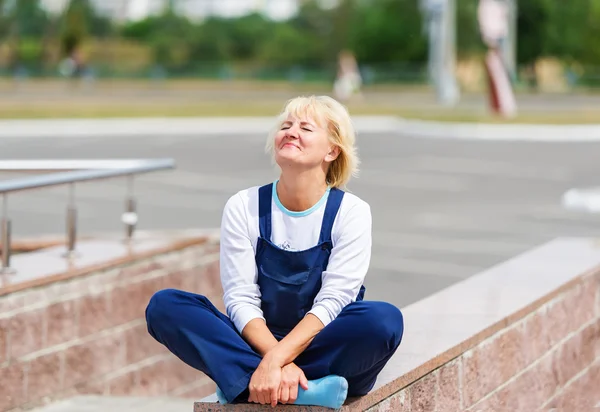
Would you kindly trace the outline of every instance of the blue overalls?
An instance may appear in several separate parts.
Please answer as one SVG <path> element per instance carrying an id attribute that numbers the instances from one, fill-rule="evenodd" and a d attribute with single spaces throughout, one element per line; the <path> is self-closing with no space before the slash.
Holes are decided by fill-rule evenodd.
<path id="1" fill-rule="evenodd" d="M 262 358 L 244 340 L 228 317 L 220 312 L 206 297 L 179 290 L 167 289 L 158 292 L 152 297 L 145 312 L 149 333 L 184 362 L 208 375 L 222 391 L 229 402 L 247 402 L 249 381 Z M 294 360 L 310 381 L 332 374 L 345 377 L 349 384 L 348 396 L 365 395 L 373 386 L 379 373 L 400 344 L 403 332 L 403 320 L 401 312 L 389 303 L 363 300 L 365 289 L 363 285 L 354 303 L 347 305 L 337 317 L 318 333 L 306 350 Z M 297 325 L 311 308 L 321 285 L 322 273 L 327 267 L 332 248 L 331 231 L 344 195 L 343 191 L 332 187 L 328 196 L 318 243 L 312 248 L 301 251 L 290 251 L 279 248 L 271 242 L 271 220 L 272 184 L 259 188 L 259 219 L 260 233 L 255 254 L 261 298 L 261 306 L 268 328 L 279 341 Z"/>
<path id="2" fill-rule="evenodd" d="M 325 208 L 318 244 L 309 249 L 301 251 L 295 251 L 283 250 L 271 242 L 271 212 L 273 184 L 259 188 L 259 219 L 260 235 L 257 242 L 256 255 L 256 263 L 258 270 L 258 283 L 261 293 L 261 308 L 269 328 L 276 338 L 281 339 L 298 324 L 312 307 L 314 300 L 321 288 L 322 272 L 326 270 L 330 254 L 333 247 L 331 237 L 333 225 L 344 195 L 344 191 L 334 188 L 330 190 Z M 366 288 L 362 286 L 356 301 L 362 301 Z"/>

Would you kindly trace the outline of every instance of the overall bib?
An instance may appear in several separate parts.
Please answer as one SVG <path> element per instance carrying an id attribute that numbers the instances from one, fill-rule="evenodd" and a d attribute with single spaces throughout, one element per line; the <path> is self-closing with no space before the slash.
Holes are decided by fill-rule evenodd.
<path id="1" fill-rule="evenodd" d="M 311 248 L 301 251 L 291 251 L 282 249 L 271 242 L 271 212 L 273 183 L 259 188 L 259 218 L 260 236 L 257 242 L 255 259 L 258 270 L 258 283 L 261 293 L 261 308 L 269 328 L 276 338 L 281 339 L 299 323 L 313 306 L 314 300 L 321 288 L 322 272 L 326 270 L 333 245 L 331 238 L 333 224 L 345 193 L 337 188 L 331 188 L 326 204 L 319 238 L 317 244 Z M 362 301 L 366 289 L 362 285 L 357 301 Z"/>
<path id="2" fill-rule="evenodd" d="M 262 359 L 242 337 L 228 317 L 217 309 L 205 296 L 176 289 L 164 289 L 153 295 L 145 312 L 149 334 L 188 365 L 203 372 L 215 382 L 230 403 L 245 402 L 248 397 L 248 386 L 252 376 Z M 348 304 L 335 319 L 318 333 L 307 348 L 294 361 L 310 381 L 329 375 L 343 376 L 349 381 L 348 396 L 364 395 L 372 388 L 379 373 L 400 344 L 403 333 L 403 319 L 400 310 L 388 303 L 362 300 L 366 289 L 362 286 L 355 302 Z M 259 188 L 259 219 L 260 233 L 255 254 L 261 297 L 261 307 L 268 327 L 278 340 L 286 336 L 312 307 L 315 298 L 321 287 L 322 272 L 326 269 L 332 248 L 331 231 L 344 194 L 341 190 L 332 188 L 328 196 L 318 242 L 314 247 L 301 251 L 286 251 L 271 243 L 271 209 L 273 188 L 271 184 Z"/>

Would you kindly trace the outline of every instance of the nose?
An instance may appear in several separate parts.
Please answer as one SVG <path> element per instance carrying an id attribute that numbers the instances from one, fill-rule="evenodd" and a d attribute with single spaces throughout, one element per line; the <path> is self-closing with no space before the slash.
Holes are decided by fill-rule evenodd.
<path id="1" fill-rule="evenodd" d="M 286 130 L 286 134 L 284 134 L 288 137 L 297 138 L 299 131 L 299 127 L 298 125 L 294 123 Z"/>

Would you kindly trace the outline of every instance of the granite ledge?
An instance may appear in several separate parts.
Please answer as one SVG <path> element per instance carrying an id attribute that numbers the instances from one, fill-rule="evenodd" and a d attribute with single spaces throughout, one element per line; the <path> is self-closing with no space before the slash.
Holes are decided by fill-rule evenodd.
<path id="1" fill-rule="evenodd" d="M 17 254 L 11 257 L 11 267 L 17 271 L 13 274 L 0 274 L 0 296 L 31 288 L 66 280 L 115 267 L 132 263 L 155 256 L 180 250 L 188 247 L 201 245 L 207 243 L 218 243 L 218 237 L 215 231 L 197 230 L 183 230 L 179 231 L 151 231 L 137 232 L 131 244 L 127 244 L 118 234 L 99 234 L 91 236 L 81 237 L 76 244 L 76 257 L 71 259 L 64 257 L 65 249 L 64 243 L 49 237 L 46 247 L 26 253 Z"/>
<path id="2" fill-rule="evenodd" d="M 567 288 L 581 283 L 590 276 L 600 276 L 600 239 L 568 238 L 558 238 L 453 285 L 403 309 L 405 321 L 405 336 L 400 348 L 382 371 L 374 388 L 369 394 L 359 398 L 348 399 L 341 411 L 365 411 L 460 355 L 509 325 L 523 318 L 555 297 Z M 194 412 L 218 412 L 233 411 L 248 412 L 272 410 L 270 406 L 250 404 L 230 405 L 220 405 L 214 395 L 194 403 Z M 303 412 L 323 412 L 332 410 L 322 407 L 288 406 L 281 405 L 276 409 Z"/>

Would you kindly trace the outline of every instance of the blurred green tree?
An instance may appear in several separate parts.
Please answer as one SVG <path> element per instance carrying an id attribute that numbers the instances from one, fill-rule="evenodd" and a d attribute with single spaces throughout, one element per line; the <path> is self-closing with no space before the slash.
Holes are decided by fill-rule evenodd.
<path id="1" fill-rule="evenodd" d="M 293 53 L 303 57 L 296 63 L 301 64 L 323 64 L 335 62 L 338 51 L 335 46 L 338 41 L 337 37 L 346 33 L 335 33 L 336 28 L 333 16 L 339 9 L 323 9 L 318 1 L 314 0 L 307 0 L 302 3 L 296 16 L 292 17 L 288 22 L 282 23 L 279 26 L 290 25 L 294 31 L 279 27 L 279 33 L 281 34 L 280 41 L 287 36 L 287 43 L 291 46 L 293 41 L 297 47 L 302 47 L 306 50 L 291 51 L 285 52 L 289 55 Z M 301 38 L 292 40 L 293 33 Z M 310 42 L 315 42 L 315 44 L 310 44 Z"/>
<path id="2" fill-rule="evenodd" d="M 582 22 L 585 22 L 589 11 L 589 0 L 570 0 L 568 3 L 545 0 L 543 6 L 547 14 L 547 20 L 544 29 L 544 37 L 540 39 L 543 46 L 543 50 L 544 54 L 570 60 L 582 56 L 584 49 L 584 43 L 582 37 Z"/>
<path id="3" fill-rule="evenodd" d="M 150 16 L 145 19 L 126 23 L 120 29 L 120 35 L 124 38 L 134 40 L 141 42 L 147 42 L 160 30 L 161 18 L 163 16 Z"/>
<path id="4" fill-rule="evenodd" d="M 325 7 L 318 0 L 303 0 L 297 14 L 285 22 L 273 21 L 258 13 L 232 19 L 213 17 L 193 22 L 179 13 L 178 0 L 170 0 L 162 14 L 119 26 L 95 10 L 90 0 L 70 0 L 62 16 L 49 16 L 40 5 L 41 0 L 0 0 L 0 39 L 8 45 L 14 62 L 31 62 L 38 59 L 47 60 L 48 51 L 60 43 L 64 54 L 70 54 L 88 38 L 110 38 L 114 42 L 125 39 L 139 43 L 140 47 L 153 52 L 155 63 L 174 71 L 192 70 L 203 65 L 230 63 L 252 67 L 256 65 L 287 69 L 298 66 L 314 66 L 319 70 L 334 67 L 340 50 L 352 50 L 360 64 L 392 68 L 397 71 L 398 63 L 422 66 L 427 60 L 427 38 L 423 29 L 424 22 L 420 7 L 420 0 L 337 0 L 334 6 Z M 554 56 L 571 65 L 600 65 L 600 48 L 596 45 L 600 34 L 600 0 L 573 0 L 566 2 L 551 0 L 518 0 L 518 25 L 517 60 L 520 65 L 530 66 L 541 57 Z M 477 24 L 477 0 L 457 0 L 457 51 L 460 59 L 479 54 L 484 50 Z"/>
<path id="5" fill-rule="evenodd" d="M 546 54 L 548 41 L 546 37 L 548 34 L 548 27 L 551 26 L 549 4 L 549 0 L 528 0 L 519 2 L 519 9 L 517 19 L 517 31 L 518 35 L 517 48 L 517 60 L 520 64 L 529 65 L 533 63 L 538 59 Z"/>
<path id="6" fill-rule="evenodd" d="M 231 57 L 243 60 L 250 60 L 259 54 L 261 46 L 271 37 L 275 24 L 257 12 L 249 15 L 232 20 L 228 25 L 225 21 L 225 25 L 230 26 L 230 30 L 225 29 L 221 30 L 226 33 L 231 46 Z"/>
<path id="7" fill-rule="evenodd" d="M 13 3 L 12 8 L 7 10 L 10 17 L 9 18 L 17 24 L 19 35 L 23 37 L 39 38 L 44 32 L 44 28 L 48 22 L 48 18 L 46 13 L 40 4 L 40 0 L 18 0 Z M 5 5 L 9 5 L 9 2 L 4 1 Z"/>
<path id="8" fill-rule="evenodd" d="M 158 20 L 158 30 L 154 31 L 149 39 L 155 55 L 155 61 L 170 70 L 180 70 L 189 58 L 189 39 L 192 33 L 193 26 L 187 18 L 177 13 L 174 7 L 174 2 L 170 1 L 168 6 Z"/>
<path id="9" fill-rule="evenodd" d="M 42 58 L 42 49 L 39 39 L 43 34 L 48 21 L 48 17 L 40 4 L 40 0 L 15 0 L 11 1 L 5 0 L 0 3 L 1 18 L 0 23 L 0 35 L 5 38 L 9 46 L 10 52 L 10 65 L 15 68 L 25 64 L 29 65 L 33 63 L 37 63 Z"/>
<path id="10" fill-rule="evenodd" d="M 112 25 L 109 18 L 98 14 L 92 5 L 89 0 L 70 0 L 68 5 L 61 20 L 61 41 L 63 53 L 68 55 L 74 52 L 88 36 L 99 37 L 104 37 L 109 35 L 112 30 Z"/>
<path id="11" fill-rule="evenodd" d="M 287 68 L 297 65 L 303 65 L 308 66 L 321 63 L 321 58 L 324 54 L 325 44 L 316 33 L 303 32 L 293 25 L 281 23 L 275 25 L 269 39 L 264 43 L 259 55 L 259 60 L 263 63 L 275 68 Z"/>
<path id="12" fill-rule="evenodd" d="M 354 51 L 359 62 L 364 63 L 398 62 L 421 63 L 426 61 L 427 51 L 427 41 L 423 33 L 423 21 L 417 0 L 355 0 L 355 8 L 350 25 L 350 39 L 349 46 Z"/>
<path id="13" fill-rule="evenodd" d="M 230 60 L 234 58 L 232 36 L 233 38 L 233 26 L 231 22 L 221 18 L 210 18 L 205 21 L 204 24 L 194 27 L 191 37 L 189 37 L 191 65 L 197 65 L 203 63 L 219 63 Z M 250 41 L 255 40 L 250 37 Z M 257 43 L 254 47 L 259 47 Z M 245 48 L 240 45 L 239 48 Z"/>
<path id="14" fill-rule="evenodd" d="M 591 65 L 600 66 L 600 48 L 598 45 L 598 41 L 600 38 L 600 1 L 596 0 L 589 0 L 589 6 L 588 13 L 584 20 L 583 26 L 585 27 L 585 32 L 581 39 L 583 44 L 582 52 L 585 57 L 582 58 L 583 63 Z"/>
<path id="15" fill-rule="evenodd" d="M 459 57 L 468 57 L 480 54 L 485 50 L 479 30 L 477 15 L 478 4 L 479 0 L 456 0 L 456 31 L 457 53 Z"/>

